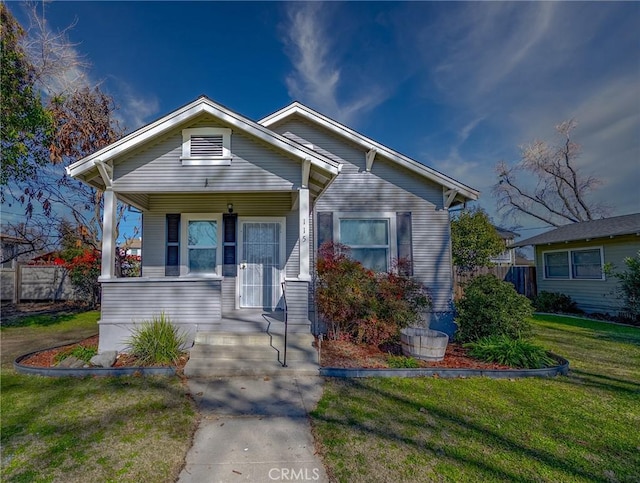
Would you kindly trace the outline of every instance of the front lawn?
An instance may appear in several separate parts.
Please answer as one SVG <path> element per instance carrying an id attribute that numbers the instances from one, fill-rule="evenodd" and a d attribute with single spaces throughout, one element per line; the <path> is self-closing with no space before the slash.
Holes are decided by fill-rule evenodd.
<path id="1" fill-rule="evenodd" d="M 51 316 L 35 316 L 16 321 L 1 330 L 3 357 L 0 402 L 2 409 L 1 434 L 2 458 L 1 467 L 2 481 L 137 481 L 172 482 L 176 479 L 191 441 L 197 417 L 192 401 L 185 395 L 187 391 L 178 377 L 165 378 L 131 377 L 107 378 L 49 378 L 17 374 L 9 362 L 19 354 L 61 343 L 76 341 L 97 332 L 97 312 Z"/>
<path id="2" fill-rule="evenodd" d="M 482 378 L 448 380 L 436 378 L 329 380 L 318 408 L 312 415 L 314 430 L 329 471 L 339 482 L 438 481 L 640 481 L 640 373 L 640 329 L 558 316 L 535 316 L 534 323 L 537 342 L 571 360 L 570 376 L 545 379 L 494 380 Z"/>

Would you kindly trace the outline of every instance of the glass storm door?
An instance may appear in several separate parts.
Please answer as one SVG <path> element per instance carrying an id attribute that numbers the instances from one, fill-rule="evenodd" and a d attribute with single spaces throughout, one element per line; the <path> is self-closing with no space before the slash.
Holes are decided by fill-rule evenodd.
<path id="1" fill-rule="evenodd" d="M 280 252 L 281 222 L 250 222 L 241 222 L 241 255 L 239 287 L 240 291 L 240 308 L 252 308 L 275 309 L 278 305 L 281 295 L 281 257 Z"/>

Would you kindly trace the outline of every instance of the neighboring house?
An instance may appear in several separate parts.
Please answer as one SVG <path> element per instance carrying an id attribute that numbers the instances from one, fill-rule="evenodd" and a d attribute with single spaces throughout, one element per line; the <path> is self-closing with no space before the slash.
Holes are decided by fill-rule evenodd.
<path id="1" fill-rule="evenodd" d="M 245 315 L 256 310 L 271 312 L 283 308 L 283 288 L 286 295 L 288 321 L 297 330 L 311 330 L 313 268 L 318 244 L 330 240 L 351 246 L 353 255 L 374 270 L 388 270 L 397 257 L 410 259 L 413 275 L 430 288 L 437 325 L 452 331 L 452 279 L 449 208 L 478 198 L 478 191 L 411 159 L 297 102 L 255 123 L 203 96 L 66 168 L 69 175 L 104 191 L 100 350 L 121 349 L 134 324 L 164 311 L 193 338 L 196 332 L 216 331 L 235 323 L 238 331 L 246 329 Z M 114 276 L 115 239 L 114 232 L 117 199 L 142 211 L 142 277 L 123 279 Z"/>
<path id="2" fill-rule="evenodd" d="M 16 237 L 4 234 L 0 234 L 0 259 L 2 268 L 11 269 L 15 268 L 19 258 L 25 258 L 20 256 L 20 254 L 27 251 L 32 244 L 21 238 Z"/>
<path id="3" fill-rule="evenodd" d="M 491 258 L 491 262 L 499 266 L 512 266 L 516 264 L 516 259 L 515 248 L 512 247 L 514 239 L 519 236 L 517 233 L 495 226 L 496 231 L 503 241 L 505 245 L 505 251 L 495 257 Z"/>
<path id="4" fill-rule="evenodd" d="M 128 256 L 141 256 L 142 252 L 142 238 L 133 238 L 125 241 L 121 249 L 124 250 L 124 254 Z"/>
<path id="5" fill-rule="evenodd" d="M 636 256 L 640 250 L 640 213 L 566 225 L 519 242 L 513 245 L 517 247 L 533 245 L 535 250 L 535 262 L 537 269 L 537 281 L 538 291 L 557 292 L 568 295 L 576 302 L 578 307 L 588 313 L 601 312 L 616 315 L 621 308 L 622 303 L 615 294 L 617 280 L 613 277 L 606 275 L 604 269 L 605 264 L 612 264 L 617 270 L 625 270 L 624 258 Z"/>

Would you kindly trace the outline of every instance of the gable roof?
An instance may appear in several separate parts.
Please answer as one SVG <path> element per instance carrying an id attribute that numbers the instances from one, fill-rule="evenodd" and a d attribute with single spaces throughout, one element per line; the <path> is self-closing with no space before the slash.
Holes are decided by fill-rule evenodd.
<path id="1" fill-rule="evenodd" d="M 204 113 L 212 115 L 226 124 L 248 133 L 289 154 L 304 160 L 308 159 L 312 164 L 329 172 L 333 175 L 337 175 L 341 169 L 340 164 L 308 148 L 274 132 L 255 122 L 213 101 L 204 95 L 190 103 L 151 123 L 140 128 L 119 140 L 100 150 L 75 162 L 66 168 L 67 174 L 73 177 L 80 177 L 96 168 L 96 161 L 107 162 L 180 125 Z"/>
<path id="2" fill-rule="evenodd" d="M 538 245 L 583 240 L 590 240 L 596 238 L 605 238 L 626 235 L 640 235 L 640 213 L 637 213 L 589 221 L 574 223 L 560 227 L 545 233 L 520 241 L 514 245 L 515 247 L 531 245 Z"/>
<path id="3" fill-rule="evenodd" d="M 389 160 L 425 178 L 435 182 L 456 193 L 459 202 L 477 200 L 479 195 L 478 191 L 462 183 L 420 163 L 367 137 L 328 117 L 298 102 L 293 103 L 261 119 L 258 123 L 266 127 L 270 127 L 292 116 L 299 116 L 323 127 L 343 137 L 368 150 L 372 149 Z"/>

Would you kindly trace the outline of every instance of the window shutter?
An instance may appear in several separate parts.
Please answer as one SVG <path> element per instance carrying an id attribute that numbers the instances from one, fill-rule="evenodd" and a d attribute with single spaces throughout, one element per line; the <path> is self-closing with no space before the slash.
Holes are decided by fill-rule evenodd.
<path id="1" fill-rule="evenodd" d="M 237 226 L 237 214 L 223 214 L 223 228 L 224 232 L 223 247 L 223 276 L 236 277 L 237 275 L 237 263 L 236 259 L 237 255 L 237 246 L 236 242 Z"/>
<path id="2" fill-rule="evenodd" d="M 318 212 L 317 215 L 317 222 L 318 226 L 317 230 L 318 242 L 318 248 L 324 243 L 333 241 L 333 212 Z"/>
<path id="3" fill-rule="evenodd" d="M 398 255 L 398 260 L 403 262 L 399 268 L 405 275 L 413 276 L 412 234 L 411 217 L 411 212 L 397 212 L 396 217 L 397 243 Z"/>
<path id="4" fill-rule="evenodd" d="M 179 251 L 180 229 L 180 214 L 167 214 L 166 217 L 167 235 L 166 246 L 166 255 L 165 276 L 178 276 L 180 269 Z"/>
<path id="5" fill-rule="evenodd" d="M 223 135 L 197 135 L 195 136 L 191 136 L 191 157 L 223 157 Z"/>

